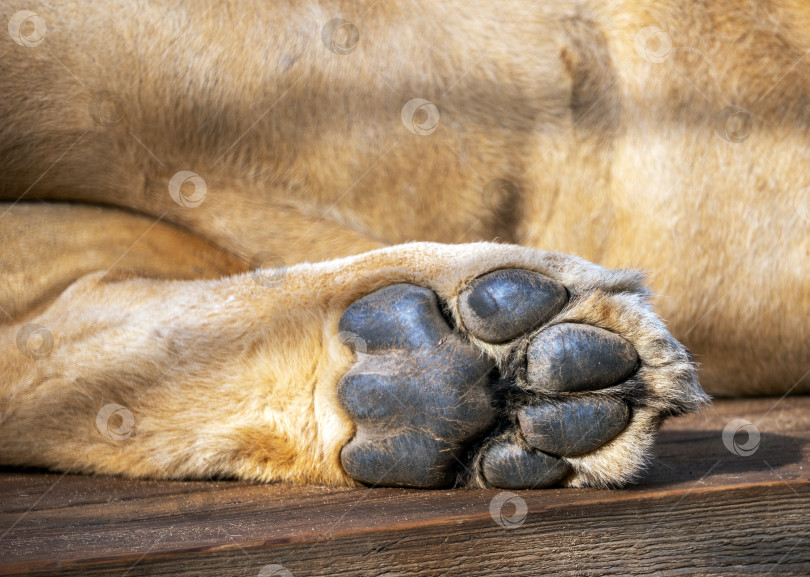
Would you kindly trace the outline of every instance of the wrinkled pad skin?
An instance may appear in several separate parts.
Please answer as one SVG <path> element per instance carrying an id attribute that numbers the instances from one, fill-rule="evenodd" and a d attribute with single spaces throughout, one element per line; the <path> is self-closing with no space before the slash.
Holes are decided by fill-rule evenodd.
<path id="1" fill-rule="evenodd" d="M 500 442 L 487 451 L 482 463 L 482 471 L 488 482 L 497 487 L 509 489 L 523 489 L 544 488 L 558 483 L 571 472 L 570 466 L 557 457 L 539 452 L 531 451 L 525 449 L 515 442 Z"/>
<path id="2" fill-rule="evenodd" d="M 490 361 L 482 359 L 478 353 L 457 337 L 448 336 L 448 340 L 435 348 L 390 352 L 384 355 L 363 355 L 341 381 L 338 388 L 339 395 L 347 410 L 357 420 L 382 420 L 387 428 L 392 425 L 391 417 L 417 428 L 429 427 L 433 435 L 450 438 L 470 431 L 470 422 L 491 423 L 491 418 L 482 416 L 493 411 L 487 389 L 487 374 L 492 365 Z"/>
<path id="3" fill-rule="evenodd" d="M 341 451 L 342 466 L 352 478 L 373 485 L 424 487 L 443 487 L 453 482 L 464 442 L 491 427 L 494 419 L 488 388 L 488 374 L 494 363 L 450 329 L 440 312 L 436 295 L 430 290 L 412 285 L 399 284 L 384 288 L 358 301 L 348 308 L 339 322 L 339 330 L 353 332 L 366 342 L 366 353 L 358 352 L 357 362 L 338 384 L 338 397 L 343 407 L 358 424 L 357 436 Z"/>
<path id="4" fill-rule="evenodd" d="M 541 274 L 519 269 L 501 269 L 481 276 L 473 280 L 465 291 L 460 295 L 459 309 L 466 328 L 471 334 L 484 341 L 492 343 L 501 343 L 516 338 L 547 321 L 564 307 L 568 298 L 567 292 L 564 286 Z"/>
<path id="5" fill-rule="evenodd" d="M 366 428 L 342 451 L 341 458 L 344 467 L 354 479 L 372 486 L 399 486 L 423 488 L 436 488 L 450 486 L 455 478 L 455 461 L 451 462 L 446 458 L 436 459 L 442 452 L 448 450 L 448 443 L 423 435 L 416 435 L 411 432 L 395 434 L 387 438 L 383 435 L 371 435 Z M 434 458 L 424 458 L 430 455 Z"/>
<path id="6" fill-rule="evenodd" d="M 637 366 L 638 356 L 634 347 L 623 338 L 607 330 L 585 324 L 563 323 L 551 327 L 539 333 L 531 342 L 527 351 L 527 384 L 532 390 L 559 392 L 569 392 L 599 389 L 612 385 L 628 377 Z"/>
<path id="7" fill-rule="evenodd" d="M 521 430 L 527 443 L 536 449 L 559 456 L 573 456 L 583 454 L 596 449 L 612 439 L 624 429 L 630 418 L 629 408 L 623 401 L 608 397 L 580 397 L 534 406 L 523 407 L 517 412 Z"/>

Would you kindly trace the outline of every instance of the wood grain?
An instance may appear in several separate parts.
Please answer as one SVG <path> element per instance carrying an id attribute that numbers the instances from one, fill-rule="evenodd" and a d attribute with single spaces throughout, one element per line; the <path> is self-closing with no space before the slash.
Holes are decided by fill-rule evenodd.
<path id="1" fill-rule="evenodd" d="M 659 436 L 657 459 L 641 482 L 625 490 L 557 489 L 513 492 L 528 505 L 525 520 L 511 529 L 497 524 L 490 512 L 490 504 L 500 491 L 429 491 L 394 489 L 334 489 L 225 482 L 157 482 L 15 470 L 0 471 L 0 575 L 139 575 L 264 576 L 274 574 L 272 565 L 282 565 L 296 577 L 351 575 L 549 575 L 736 574 L 810 575 L 810 397 L 718 401 L 703 413 L 670 421 Z M 735 417 L 752 422 L 761 434 L 759 448 L 750 456 L 736 456 L 723 445 L 722 430 Z M 507 518 L 516 511 L 512 503 L 502 509 Z"/>

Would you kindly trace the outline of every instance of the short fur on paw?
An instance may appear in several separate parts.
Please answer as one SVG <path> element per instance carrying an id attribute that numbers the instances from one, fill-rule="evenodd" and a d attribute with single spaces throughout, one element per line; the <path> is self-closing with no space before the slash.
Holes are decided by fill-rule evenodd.
<path id="1" fill-rule="evenodd" d="M 545 274 L 518 268 L 504 268 L 480 274 L 462 285 L 457 294 L 443 301 L 430 289 L 412 284 L 396 283 L 360 298 L 342 314 L 338 330 L 354 335 L 365 344 L 356 351 L 356 362 L 338 383 L 338 400 L 357 426 L 356 435 L 341 449 L 341 464 L 349 476 L 368 485 L 436 488 L 457 485 L 521 489 L 554 486 L 619 486 L 635 478 L 646 464 L 655 432 L 665 417 L 697 409 L 707 400 L 697 383 L 694 366 L 687 351 L 671 337 L 650 309 L 642 290 L 602 291 L 597 287 L 567 286 Z"/>

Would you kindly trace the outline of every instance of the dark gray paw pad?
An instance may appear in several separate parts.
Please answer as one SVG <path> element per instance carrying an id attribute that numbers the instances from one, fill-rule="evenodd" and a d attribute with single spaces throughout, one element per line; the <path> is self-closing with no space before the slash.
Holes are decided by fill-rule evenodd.
<path id="1" fill-rule="evenodd" d="M 437 295 L 429 289 L 409 284 L 395 284 L 379 290 L 353 303 L 343 314 L 339 322 L 339 331 L 351 332 L 362 338 L 368 353 L 393 348 L 411 350 L 418 348 L 435 346 L 451 330 L 439 312 Z"/>
<path id="2" fill-rule="evenodd" d="M 629 421 L 630 413 L 628 406 L 622 401 L 607 397 L 586 397 L 533 406 L 522 407 L 518 412 L 518 420 L 526 442 L 536 449 L 559 456 L 571 456 L 583 454 L 599 448 L 622 431 Z"/>
<path id="3" fill-rule="evenodd" d="M 338 383 L 338 401 L 358 425 L 356 437 L 342 449 L 341 458 L 344 469 L 353 478 L 370 484 L 422 487 L 441 487 L 452 483 L 466 443 L 493 425 L 494 413 L 488 387 L 488 374 L 494 363 L 448 326 L 441 314 L 436 296 L 430 291 L 413 285 L 394 285 L 371 294 L 350 306 L 339 322 L 339 329 L 353 332 L 366 342 L 366 352 L 357 351 L 357 361 Z"/>
<path id="4" fill-rule="evenodd" d="M 427 433 L 431 436 L 451 439 L 468 435 L 492 424 L 492 403 L 487 388 L 487 374 L 493 364 L 453 334 L 443 345 L 435 349 L 414 353 L 396 351 L 383 355 L 360 355 L 358 361 L 344 376 L 338 384 L 338 397 L 343 407 L 355 421 L 363 422 L 364 428 L 372 429 L 375 421 L 383 422 L 387 430 L 380 431 L 382 435 L 407 427 Z"/>
<path id="5" fill-rule="evenodd" d="M 493 486 L 508 489 L 527 489 L 547 487 L 558 483 L 571 472 L 570 466 L 557 457 L 534 451 L 528 451 L 515 442 L 507 441 L 497 443 L 490 447 L 484 456 L 481 465 L 481 470 L 486 480 Z"/>
<path id="6" fill-rule="evenodd" d="M 370 485 L 433 488 L 445 487 L 453 483 L 457 463 L 454 457 L 453 447 L 444 441 L 427 436 L 402 433 L 386 438 L 370 438 L 365 435 L 354 440 L 341 451 L 341 462 L 346 472 L 354 479 Z"/>
<path id="7" fill-rule="evenodd" d="M 471 334 L 484 341 L 492 343 L 501 343 L 515 338 L 546 322 L 563 308 L 567 301 L 567 292 L 564 286 L 541 274 L 519 269 L 502 269 L 481 276 L 473 280 L 465 291 L 460 295 L 459 308 L 464 325 Z"/>
<path id="8" fill-rule="evenodd" d="M 527 379 L 530 389 L 546 391 L 579 391 L 603 388 L 617 383 L 629 376 L 637 366 L 638 356 L 634 347 L 622 337 L 601 328 L 581 324 L 563 323 L 549 328 L 538 334 L 529 345 L 527 353 Z"/>

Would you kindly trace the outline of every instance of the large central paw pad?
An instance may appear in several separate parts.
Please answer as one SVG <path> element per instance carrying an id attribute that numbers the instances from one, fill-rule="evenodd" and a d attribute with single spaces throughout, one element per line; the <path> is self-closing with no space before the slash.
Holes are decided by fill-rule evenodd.
<path id="1" fill-rule="evenodd" d="M 338 330 L 355 334 L 365 343 L 357 352 L 357 361 L 338 383 L 339 401 L 358 426 L 355 437 L 341 450 L 341 463 L 350 477 L 368 484 L 390 486 L 445 487 L 462 477 L 468 484 L 509 488 L 537 488 L 564 482 L 579 484 L 577 474 L 591 484 L 614 484 L 636 472 L 612 474 L 606 447 L 637 419 L 646 429 L 633 433 L 651 435 L 652 429 L 633 413 L 648 393 L 640 368 L 643 364 L 634 345 L 611 330 L 565 318 L 578 296 L 556 281 L 541 274 L 519 269 L 502 269 L 475 278 L 457 295 L 456 328 L 444 317 L 441 303 L 434 291 L 407 283 L 388 286 L 354 302 L 342 315 Z M 632 459 L 633 445 L 614 448 L 617 470 L 624 465 L 637 470 L 644 459 Z M 648 422 L 660 423 L 655 414 Z M 589 462 L 598 464 L 587 471 Z"/>
<path id="2" fill-rule="evenodd" d="M 454 480 L 454 471 L 468 440 L 481 434 L 493 425 L 494 415 L 488 387 L 488 375 L 494 363 L 450 328 L 439 310 L 437 297 L 432 291 L 412 285 L 402 284 L 388 287 L 354 303 L 342 316 L 339 328 L 357 335 L 365 342 L 365 353 L 358 352 L 358 361 L 339 383 L 338 393 L 342 404 L 358 424 L 357 436 L 342 451 L 342 464 L 351 477 L 370 484 L 430 487 L 446 486 Z"/>

